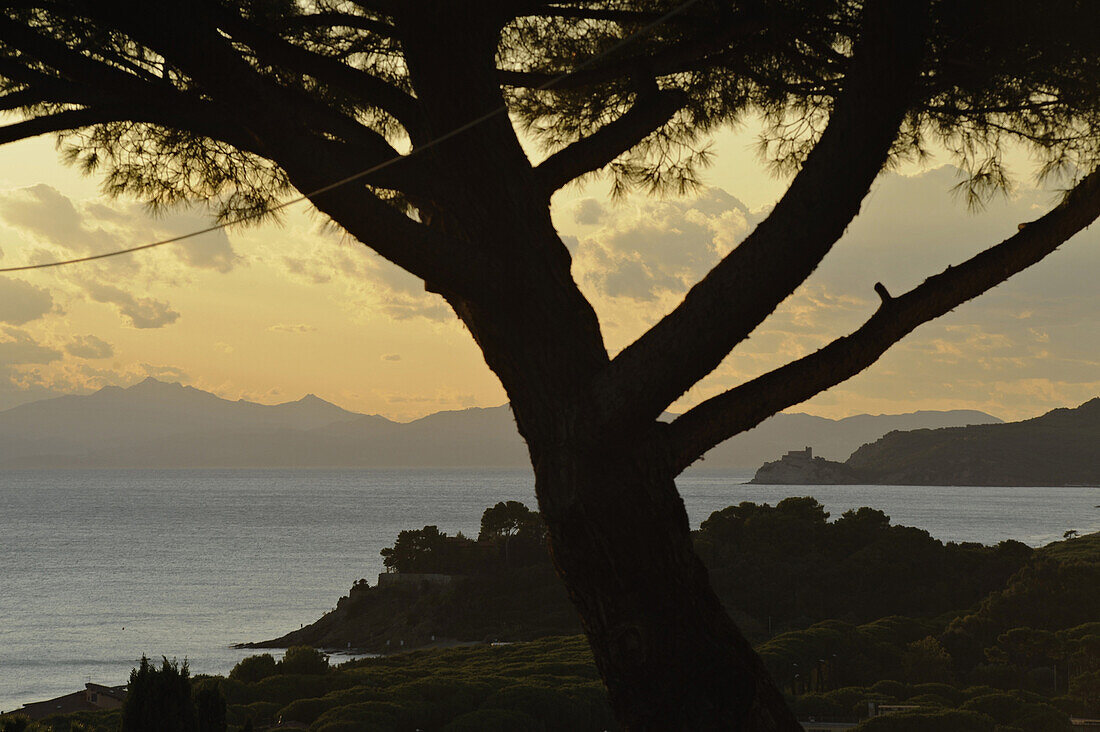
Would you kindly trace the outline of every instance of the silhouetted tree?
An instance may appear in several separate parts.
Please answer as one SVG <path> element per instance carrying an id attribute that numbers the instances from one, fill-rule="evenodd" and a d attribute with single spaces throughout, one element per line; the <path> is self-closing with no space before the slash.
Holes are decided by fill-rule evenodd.
<path id="1" fill-rule="evenodd" d="M 710 372 L 810 275 L 849 225 L 884 164 L 938 141 L 957 153 L 975 195 L 1003 186 L 1002 143 L 1014 139 L 1031 145 L 1046 169 L 1093 170 L 1100 138 L 1097 97 L 1100 51 L 1096 4 L 1087 0 L 732 0 L 574 0 L 546 1 L 360 0 L 356 2 L 19 0 L 0 4 L 0 107 L 25 116 L 0 130 L 0 142 L 61 131 L 70 161 L 105 175 L 109 191 L 136 195 L 156 205 L 209 197 L 226 217 L 259 210 L 293 187 L 349 233 L 441 294 L 472 334 L 506 391 L 535 468 L 537 494 L 556 567 L 579 611 L 619 719 L 633 729 L 798 729 L 758 659 L 720 605 L 695 554 L 674 477 L 715 444 L 860 372 L 906 334 L 1038 261 L 1094 220 L 1100 207 L 1100 174 L 1083 176 L 1063 203 L 1001 243 L 897 296 L 878 286 L 882 304 L 861 328 L 814 353 L 706 400 L 665 425 L 662 411 Z M 685 189 L 706 157 L 700 136 L 750 114 L 766 117 L 771 158 L 794 175 L 790 188 L 762 223 L 651 329 L 616 355 L 608 352 L 595 313 L 570 274 L 570 254 L 550 222 L 549 199 L 568 182 L 603 170 L 618 188 Z M 517 126 L 547 154 L 536 165 L 523 150 Z"/>
<path id="2" fill-rule="evenodd" d="M 226 732 L 227 726 L 227 703 L 219 682 L 214 679 L 206 679 L 196 684 L 193 693 L 193 702 L 195 710 L 196 726 L 196 732 Z"/>
<path id="3" fill-rule="evenodd" d="M 412 573 L 430 573 L 440 571 L 438 558 L 443 549 L 447 536 L 434 525 L 418 530 L 404 530 L 399 533 L 393 547 L 388 547 L 381 550 L 384 566 L 397 572 Z"/>
<path id="4" fill-rule="evenodd" d="M 313 648 L 306 646 L 295 646 L 288 649 L 279 664 L 279 672 L 286 674 L 296 674 L 315 675 L 327 673 L 330 669 L 328 658 L 325 654 Z"/>
<path id="5" fill-rule="evenodd" d="M 491 541 L 495 539 L 506 538 L 523 534 L 540 539 L 545 531 L 545 527 L 538 513 L 527 508 L 522 502 L 510 501 L 500 502 L 484 511 L 481 520 L 478 541 Z"/>
<path id="6" fill-rule="evenodd" d="M 524 566 L 546 559 L 546 549 L 545 545 L 546 527 L 538 513 L 527 508 L 523 503 L 516 501 L 500 502 L 485 510 L 482 517 L 478 541 L 494 543 L 500 548 L 502 557 L 507 566 Z"/>
<path id="7" fill-rule="evenodd" d="M 272 675 L 278 673 L 277 664 L 273 656 L 268 653 L 246 657 L 236 664 L 229 674 L 230 679 L 247 683 L 255 682 Z"/>
<path id="8" fill-rule="evenodd" d="M 129 678 L 128 693 L 123 706 L 121 727 L 122 732 L 194 732 L 196 723 L 195 711 L 191 695 L 189 672 L 186 660 L 181 664 L 164 658 L 159 670 L 143 655 L 138 668 L 132 670 Z"/>

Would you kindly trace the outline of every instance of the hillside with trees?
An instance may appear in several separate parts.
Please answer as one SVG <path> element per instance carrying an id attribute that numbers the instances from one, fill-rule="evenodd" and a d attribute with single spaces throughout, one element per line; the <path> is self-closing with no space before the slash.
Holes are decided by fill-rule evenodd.
<path id="1" fill-rule="evenodd" d="M 977 485 L 1016 486 L 1100 485 L 1100 397 L 1072 409 L 1060 408 L 1033 419 L 1018 422 L 890 433 L 854 452 L 845 464 L 869 483 L 913 485 Z"/>
<path id="2" fill-rule="evenodd" d="M 917 529 L 892 525 L 881 512 L 865 507 L 831 521 L 812 498 L 794 498 L 773 507 L 745 503 L 714 513 L 695 537 L 711 568 L 737 571 L 728 558 L 742 551 L 783 572 L 771 597 L 761 597 L 748 609 L 776 608 L 778 625 L 769 632 L 735 604 L 730 611 L 758 634 L 754 646 L 798 718 L 858 723 L 857 732 L 1071 732 L 1070 717 L 1100 717 L 1100 534 L 1071 538 L 1034 550 L 1011 541 L 995 546 L 941 544 Z M 443 605 L 451 612 L 463 598 L 472 611 L 454 622 L 449 631 L 480 633 L 491 627 L 502 638 L 532 637 L 531 641 L 398 652 L 344 663 L 306 646 L 291 647 L 281 661 L 266 653 L 244 659 L 225 677 L 199 677 L 189 683 L 186 668 L 165 661 L 160 670 L 144 662 L 131 678 L 131 692 L 126 709 L 55 717 L 24 725 L 15 717 L 0 718 L 1 732 L 111 732 L 144 718 L 158 729 L 243 732 L 281 724 L 319 732 L 424 730 L 428 732 L 596 732 L 619 729 L 586 641 L 577 634 L 575 614 L 559 628 L 502 624 L 493 604 L 509 596 L 518 621 L 539 610 L 548 597 L 529 592 L 540 585 L 560 592 L 544 559 L 519 547 L 534 548 L 543 532 L 534 513 L 514 502 L 487 509 L 478 540 L 432 531 L 404 531 L 385 556 L 395 574 L 416 578 L 420 570 L 461 569 L 470 573 L 445 590 L 415 583 L 391 589 L 357 586 L 330 618 L 370 626 L 393 612 L 395 622 L 375 626 L 381 634 L 393 629 L 415 638 L 417 617 Z M 845 558 L 850 579 L 842 583 L 840 571 L 823 580 L 800 602 L 785 597 L 830 558 Z M 775 539 L 808 530 L 809 542 Z M 566 597 L 551 598 L 559 609 L 571 610 Z M 973 588 L 955 586 L 972 580 L 982 584 Z M 817 619 L 838 612 L 844 619 Z M 530 571 L 529 582 L 515 582 Z"/>
<path id="3" fill-rule="evenodd" d="M 897 615 L 946 622 L 978 611 L 980 605 L 1006 592 L 1020 603 L 1016 582 L 1040 592 L 1041 572 L 1087 573 L 1100 566 L 1100 534 L 1071 539 L 1037 550 L 1014 540 L 993 546 L 939 541 L 920 529 L 892 524 L 884 512 L 866 506 L 832 518 L 813 497 L 791 497 L 773 505 L 745 502 L 713 513 L 692 536 L 722 602 L 755 643 L 828 620 L 858 625 Z M 302 644 L 325 648 L 355 648 L 384 652 L 441 642 L 522 641 L 546 635 L 580 632 L 579 624 L 553 574 L 544 542 L 545 528 L 537 514 L 514 500 L 486 509 L 478 538 L 448 535 L 435 526 L 400 532 L 393 546 L 382 550 L 388 581 L 372 587 L 366 579 L 358 581 L 332 612 L 310 625 L 256 647 L 283 647 Z M 1065 596 L 1062 625 L 1087 622 L 1087 612 L 1100 609 L 1087 576 L 1081 576 L 1079 596 Z M 446 574 L 445 584 L 433 580 Z"/>

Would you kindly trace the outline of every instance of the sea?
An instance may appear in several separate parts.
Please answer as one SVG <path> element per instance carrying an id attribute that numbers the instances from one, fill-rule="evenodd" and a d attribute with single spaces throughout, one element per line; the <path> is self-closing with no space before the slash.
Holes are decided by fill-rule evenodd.
<path id="1" fill-rule="evenodd" d="M 0 711 L 75 691 L 90 681 L 107 685 L 123 684 L 141 656 L 186 659 L 193 673 L 224 673 L 249 652 L 232 645 L 277 637 L 321 617 L 361 577 L 373 583 L 382 568 L 380 550 L 392 544 L 400 530 L 435 525 L 442 531 L 476 536 L 482 511 L 500 500 L 520 500 L 534 507 L 533 478 L 526 470 L 117 470 L 0 471 Z M 745 484 L 752 471 L 694 470 L 677 480 L 693 527 L 719 509 L 745 501 L 775 503 L 787 496 L 813 495 L 834 515 L 865 505 L 884 510 L 897 523 L 924 528 L 940 540 L 993 543 L 1012 538 L 1036 547 L 1060 538 L 1066 530 L 1100 531 L 1100 487 L 761 486 Z"/>

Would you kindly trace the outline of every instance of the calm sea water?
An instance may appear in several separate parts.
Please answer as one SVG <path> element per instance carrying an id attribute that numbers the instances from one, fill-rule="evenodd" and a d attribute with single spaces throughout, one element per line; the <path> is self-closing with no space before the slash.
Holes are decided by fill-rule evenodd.
<path id="1" fill-rule="evenodd" d="M 312 621 L 331 608 L 357 578 L 374 579 L 381 569 L 380 549 L 392 543 L 398 531 L 435 523 L 442 530 L 476 535 L 482 510 L 497 501 L 515 499 L 533 505 L 533 480 L 527 471 L 385 470 L 183 470 L 171 471 L 0 471 L 0 710 L 74 691 L 87 682 L 122 684 L 140 655 L 188 658 L 193 672 L 225 673 L 247 652 L 230 649 L 233 643 L 274 637 Z M 1065 530 L 1100 531 L 1100 488 L 1018 488 L 742 485 L 750 471 L 697 471 L 678 480 L 693 526 L 713 511 L 744 500 L 775 502 L 789 495 L 814 495 L 834 514 L 866 504 L 886 511 L 898 523 L 921 527 L 943 540 L 993 542 L 1010 537 L 1036 546 L 1060 537 Z"/>

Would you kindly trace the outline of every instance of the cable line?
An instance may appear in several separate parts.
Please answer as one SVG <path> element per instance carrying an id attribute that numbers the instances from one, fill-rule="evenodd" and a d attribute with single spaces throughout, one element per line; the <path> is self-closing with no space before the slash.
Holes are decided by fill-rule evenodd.
<path id="1" fill-rule="evenodd" d="M 483 123 L 502 113 L 507 113 L 508 109 L 506 103 L 412 150 L 405 156 L 399 155 L 317 189 L 287 200 L 270 207 L 184 234 L 132 247 L 76 258 L 28 265 L 0 268 L 0 273 L 7 273 L 64 266 L 129 254 L 187 240 L 205 234 L 221 230 L 289 207 L 382 170 L 434 147 Z M 531 87 L 531 91 L 546 91 L 599 60 L 615 52 L 681 13 L 700 0 L 687 0 L 665 14 L 593 57 L 579 64 L 570 71 L 563 73 L 540 85 Z"/>

